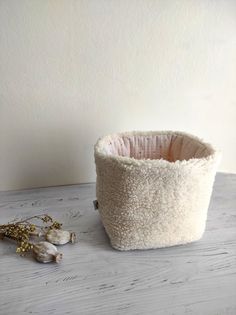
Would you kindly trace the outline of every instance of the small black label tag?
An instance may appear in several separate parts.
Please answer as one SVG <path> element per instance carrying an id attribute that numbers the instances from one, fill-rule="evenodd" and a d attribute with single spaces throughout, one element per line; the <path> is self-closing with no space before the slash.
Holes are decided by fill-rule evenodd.
<path id="1" fill-rule="evenodd" d="M 94 208 L 94 210 L 98 210 L 98 205 L 99 207 L 98 203 L 97 199 L 96 201 L 95 199 L 93 202 Z"/>

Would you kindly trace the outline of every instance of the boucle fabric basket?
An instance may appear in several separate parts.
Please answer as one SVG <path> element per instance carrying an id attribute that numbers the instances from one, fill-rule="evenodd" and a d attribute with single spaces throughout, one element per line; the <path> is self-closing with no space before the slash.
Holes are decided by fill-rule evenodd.
<path id="1" fill-rule="evenodd" d="M 207 213 L 217 166 L 220 158 L 220 153 L 209 144 L 192 135 L 182 132 L 162 131 L 140 132 L 136 131 L 110 135 L 98 140 L 95 146 L 95 157 L 97 176 L 97 182 L 96 189 L 99 213 L 103 224 L 113 247 L 120 250 L 143 249 L 157 248 L 188 243 L 200 239 L 204 232 L 207 217 Z"/>

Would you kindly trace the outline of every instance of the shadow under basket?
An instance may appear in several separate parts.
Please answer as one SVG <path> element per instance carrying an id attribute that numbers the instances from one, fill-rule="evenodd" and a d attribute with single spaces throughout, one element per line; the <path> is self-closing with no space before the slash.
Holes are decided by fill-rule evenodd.
<path id="1" fill-rule="evenodd" d="M 113 247 L 119 250 L 144 249 L 158 248 L 188 243 L 200 239 L 204 233 L 209 203 L 216 171 L 220 158 L 220 153 L 211 146 L 196 137 L 183 132 L 161 131 L 140 132 L 136 131 L 109 135 L 99 139 L 95 146 L 95 159 L 97 175 L 96 189 L 99 213 L 103 224 Z"/>

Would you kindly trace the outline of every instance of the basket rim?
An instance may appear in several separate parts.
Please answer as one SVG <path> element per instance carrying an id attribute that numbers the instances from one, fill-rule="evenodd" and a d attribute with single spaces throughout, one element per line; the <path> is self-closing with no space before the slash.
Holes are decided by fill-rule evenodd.
<path id="1" fill-rule="evenodd" d="M 156 165 L 160 166 L 161 165 L 165 166 L 166 165 L 170 166 L 183 165 L 206 161 L 213 160 L 218 158 L 219 159 L 221 155 L 221 151 L 217 148 L 211 144 L 196 136 L 186 132 L 182 131 L 163 130 L 155 131 L 151 130 L 147 131 L 140 131 L 137 130 L 133 131 L 128 131 L 109 134 L 99 138 L 94 146 L 94 152 L 95 158 L 99 157 L 103 159 L 125 164 L 141 165 L 145 164 L 150 165 Z M 187 160 L 186 159 L 173 161 L 169 161 L 162 158 L 160 159 L 137 159 L 133 157 L 124 156 L 116 155 L 110 155 L 102 151 L 103 145 L 106 140 L 111 139 L 115 137 L 128 136 L 133 136 L 135 135 L 143 136 L 156 135 L 176 135 L 188 137 L 188 138 L 198 142 L 202 145 L 206 147 L 211 153 L 205 157 L 199 158 L 194 157 Z"/>

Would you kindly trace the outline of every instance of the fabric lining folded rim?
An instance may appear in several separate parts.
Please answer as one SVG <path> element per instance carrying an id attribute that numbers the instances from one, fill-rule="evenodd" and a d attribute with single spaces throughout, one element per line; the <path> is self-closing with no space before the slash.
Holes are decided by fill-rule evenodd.
<path id="1" fill-rule="evenodd" d="M 198 159 L 207 158 L 215 154 L 215 149 L 209 144 L 194 136 L 183 132 L 165 131 L 156 132 L 152 131 L 142 132 L 135 131 L 131 132 L 120 133 L 107 136 L 98 141 L 96 147 L 97 152 L 105 156 L 124 158 L 128 158 L 138 160 L 165 160 L 169 162 L 183 161 L 187 161 L 191 159 Z"/>

